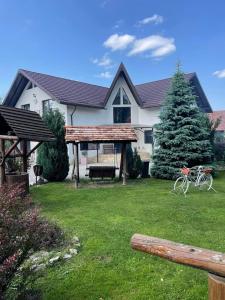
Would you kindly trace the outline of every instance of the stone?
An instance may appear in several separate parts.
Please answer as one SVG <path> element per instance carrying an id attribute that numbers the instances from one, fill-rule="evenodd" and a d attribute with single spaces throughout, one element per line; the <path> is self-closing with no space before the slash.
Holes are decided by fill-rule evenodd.
<path id="1" fill-rule="evenodd" d="M 77 255 L 78 253 L 77 249 L 73 248 L 70 248 L 69 250 L 70 254 Z"/>
<path id="2" fill-rule="evenodd" d="M 67 253 L 63 256 L 64 259 L 68 259 L 72 258 L 72 255 Z"/>
<path id="3" fill-rule="evenodd" d="M 57 257 L 52 257 L 49 261 L 50 264 L 52 264 L 58 261 L 59 261 L 60 257 L 61 256 L 55 256 Z"/>
<path id="4" fill-rule="evenodd" d="M 42 264 L 36 266 L 35 271 L 40 271 L 45 269 L 46 268 L 46 264 L 42 263 Z"/>
<path id="5" fill-rule="evenodd" d="M 75 235 L 72 239 L 73 242 L 78 243 L 79 243 L 79 238 L 76 236 Z"/>

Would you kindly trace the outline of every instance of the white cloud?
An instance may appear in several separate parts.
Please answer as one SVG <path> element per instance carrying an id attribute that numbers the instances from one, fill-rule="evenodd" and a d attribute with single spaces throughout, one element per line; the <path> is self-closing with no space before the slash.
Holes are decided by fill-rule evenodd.
<path id="1" fill-rule="evenodd" d="M 122 19 L 119 20 L 118 19 L 113 27 L 113 29 L 117 29 L 121 27 L 121 26 L 124 22 L 124 20 Z"/>
<path id="2" fill-rule="evenodd" d="M 110 72 L 106 71 L 107 72 L 102 72 L 98 75 L 97 76 L 97 77 L 107 79 L 112 78 L 112 74 Z"/>
<path id="3" fill-rule="evenodd" d="M 102 58 L 98 59 L 96 58 L 91 60 L 92 62 L 93 63 L 103 67 L 108 68 L 112 67 L 112 61 L 110 57 L 109 58 L 108 54 L 104 54 Z"/>
<path id="4" fill-rule="evenodd" d="M 214 72 L 213 75 L 216 76 L 216 77 L 222 79 L 220 78 L 225 78 L 225 69 L 221 70 L 219 70 Z"/>
<path id="5" fill-rule="evenodd" d="M 106 48 L 110 48 L 113 51 L 125 49 L 135 40 L 135 37 L 131 35 L 127 34 L 122 35 L 114 34 L 110 36 L 103 44 Z"/>
<path id="6" fill-rule="evenodd" d="M 158 24 L 163 23 L 164 19 L 163 17 L 157 14 L 154 14 L 153 16 L 145 18 L 139 21 L 138 20 L 137 26 L 147 25 L 148 24 L 152 23 L 157 25 Z"/>
<path id="7" fill-rule="evenodd" d="M 140 39 L 136 39 L 133 44 L 133 46 L 128 55 L 129 56 L 140 54 L 147 51 L 152 51 L 152 56 L 155 57 L 161 57 L 167 54 L 174 52 L 176 49 L 173 38 L 166 38 L 159 35 L 153 35 Z"/>

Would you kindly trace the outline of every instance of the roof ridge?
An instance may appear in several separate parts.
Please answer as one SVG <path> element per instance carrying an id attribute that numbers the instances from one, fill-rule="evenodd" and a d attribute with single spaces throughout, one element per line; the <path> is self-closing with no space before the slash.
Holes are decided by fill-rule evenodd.
<path id="1" fill-rule="evenodd" d="M 174 77 L 172 76 L 170 77 L 164 78 L 162 79 L 150 81 L 138 84 L 135 84 L 135 87 L 138 86 L 146 84 L 158 82 L 171 79 Z M 195 72 L 192 72 L 188 73 L 184 73 L 184 75 L 193 75 L 197 73 Z"/>
<path id="2" fill-rule="evenodd" d="M 53 75 L 48 74 L 44 73 L 36 72 L 24 69 L 20 69 L 17 71 L 22 72 L 20 71 L 25 72 L 27 72 L 43 75 L 52 77 L 56 78 L 70 81 L 75 82 L 76 82 L 89 85 L 94 86 L 96 86 L 102 88 L 109 89 L 109 87 L 99 85 L 90 83 L 77 80 L 67 78 Z"/>

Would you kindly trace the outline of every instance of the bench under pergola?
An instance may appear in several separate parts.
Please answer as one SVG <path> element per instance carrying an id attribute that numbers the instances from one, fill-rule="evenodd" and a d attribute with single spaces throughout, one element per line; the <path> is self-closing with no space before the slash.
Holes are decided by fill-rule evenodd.
<path id="1" fill-rule="evenodd" d="M 75 183 L 75 187 L 78 188 L 79 178 L 79 151 L 78 147 L 80 143 L 95 143 L 99 144 L 106 143 L 111 143 L 115 144 L 119 143 L 122 145 L 121 158 L 121 162 L 122 162 L 121 166 L 123 174 L 123 185 L 127 184 L 126 183 L 126 144 L 133 142 L 137 142 L 137 137 L 135 131 L 131 126 L 118 125 L 108 126 L 65 126 L 65 139 L 67 143 L 71 143 L 75 146 L 74 157 L 75 162 L 76 166 Z"/>
<path id="2" fill-rule="evenodd" d="M 38 113 L 22 109 L 7 107 L 0 104 L 0 188 L 5 182 L 5 163 L 7 158 L 21 157 L 23 162 L 22 167 L 23 172 L 27 172 L 27 161 L 30 155 L 44 142 L 50 142 L 56 140 L 52 132 L 46 126 Z M 37 143 L 32 149 L 28 149 L 27 145 L 28 141 L 37 142 Z M 20 143 L 21 147 L 18 147 Z"/>

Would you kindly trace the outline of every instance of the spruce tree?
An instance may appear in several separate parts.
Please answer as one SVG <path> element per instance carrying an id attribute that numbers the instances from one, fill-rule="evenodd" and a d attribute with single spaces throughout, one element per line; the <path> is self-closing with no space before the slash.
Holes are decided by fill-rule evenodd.
<path id="1" fill-rule="evenodd" d="M 191 167 L 193 166 L 210 162 L 212 156 L 212 152 L 210 140 L 210 135 L 203 123 L 202 118 L 202 114 L 199 109 L 196 102 L 196 98 L 189 83 L 185 79 L 184 74 L 178 68 L 172 80 L 170 91 L 168 93 L 160 114 L 160 123 L 155 126 L 155 136 L 157 145 L 153 157 L 154 164 L 152 170 L 152 175 L 159 178 L 174 179 L 179 173 L 179 169 L 185 166 Z"/>
<path id="2" fill-rule="evenodd" d="M 63 115 L 57 110 L 51 110 L 44 114 L 43 119 L 45 123 L 48 127 L 54 134 L 57 140 L 53 142 L 44 143 L 39 147 L 38 152 L 38 156 L 37 163 L 43 166 L 43 177 L 49 181 L 63 181 L 67 177 L 69 170 L 69 162 L 67 150 L 67 146 L 65 142 L 64 133 L 64 126 L 65 124 Z"/>

